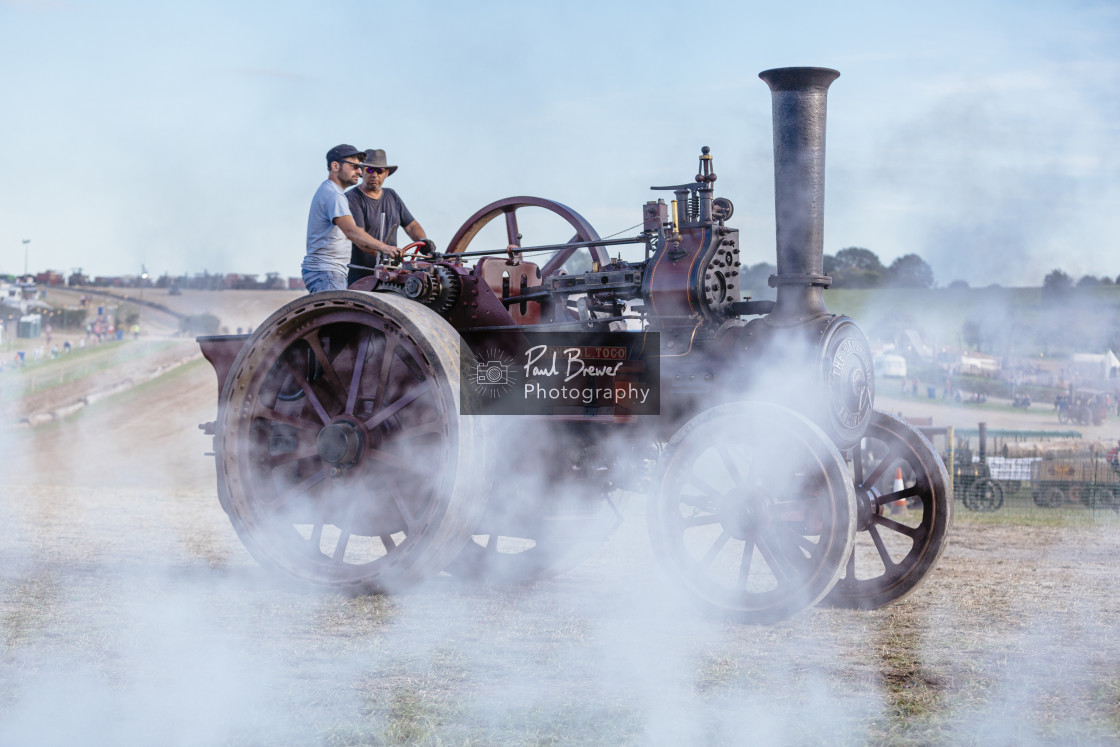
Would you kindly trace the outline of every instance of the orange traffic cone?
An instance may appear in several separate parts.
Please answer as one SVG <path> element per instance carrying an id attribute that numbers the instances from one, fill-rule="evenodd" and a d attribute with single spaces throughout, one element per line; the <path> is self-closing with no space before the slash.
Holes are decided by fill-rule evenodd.
<path id="1" fill-rule="evenodd" d="M 892 492 L 896 493 L 905 489 L 905 486 L 901 467 L 897 467 L 896 474 L 892 488 Z M 897 513 L 906 508 L 906 499 L 902 498 L 892 502 L 892 513 Z"/>

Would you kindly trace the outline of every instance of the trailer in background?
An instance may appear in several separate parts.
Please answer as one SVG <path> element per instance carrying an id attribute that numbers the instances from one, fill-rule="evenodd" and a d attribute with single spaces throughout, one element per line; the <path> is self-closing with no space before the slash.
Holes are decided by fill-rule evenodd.
<path id="1" fill-rule="evenodd" d="M 1037 506 L 1052 508 L 1068 503 L 1079 503 L 1088 507 L 1120 509 L 1120 465 L 1105 452 L 1056 452 L 1047 454 L 1031 465 L 1032 498 Z"/>

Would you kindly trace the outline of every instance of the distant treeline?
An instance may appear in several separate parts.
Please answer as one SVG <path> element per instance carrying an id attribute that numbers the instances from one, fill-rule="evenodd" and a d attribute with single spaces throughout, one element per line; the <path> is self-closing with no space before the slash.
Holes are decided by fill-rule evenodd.
<path id="1" fill-rule="evenodd" d="M 849 247 L 823 257 L 824 274 L 831 276 L 833 289 L 860 289 L 893 288 L 915 289 L 936 287 L 933 269 L 919 255 L 911 253 L 899 257 L 885 266 L 874 251 L 860 247 Z M 173 276 L 166 273 L 153 280 L 147 276 L 88 276 L 79 271 L 68 276 L 65 283 L 71 286 L 104 287 L 150 287 L 207 290 L 294 290 L 303 288 L 302 279 L 297 277 L 282 278 L 277 272 L 267 273 L 263 281 L 255 274 L 216 273 L 206 272 Z M 1043 279 L 1042 288 L 1047 294 L 1059 296 L 1074 289 L 1104 285 L 1120 285 L 1120 277 L 1084 275 L 1076 281 L 1062 269 L 1054 269 Z M 768 288 L 769 277 L 778 273 L 775 264 L 763 262 L 741 268 L 742 287 L 755 293 L 756 297 L 772 295 Z M 48 271 L 35 276 L 38 285 L 63 285 L 63 278 L 59 272 Z M 969 282 L 955 279 L 946 288 L 969 288 Z M 14 282 L 16 276 L 0 276 Z"/>
<path id="2" fill-rule="evenodd" d="M 934 273 L 929 264 L 916 254 L 907 254 L 897 258 L 889 266 L 885 266 L 873 251 L 859 247 L 850 247 L 839 250 L 835 255 L 824 254 L 824 273 L 832 277 L 832 288 L 846 289 L 895 288 L 929 288 L 934 286 Z M 766 262 L 742 268 L 742 287 L 752 291 L 761 296 L 765 296 L 769 277 L 777 272 L 775 265 Z"/>
<path id="3" fill-rule="evenodd" d="M 67 280 L 68 286 L 127 288 L 141 288 L 146 287 L 206 290 L 281 290 L 302 288 L 302 280 L 298 278 L 284 278 L 275 272 L 267 273 L 264 280 L 259 280 L 257 274 L 211 273 L 205 271 L 191 275 L 172 276 L 166 273 L 154 280 L 146 276 L 90 276 L 79 273 L 72 273 Z M 61 283 L 40 281 L 37 276 L 37 282 L 42 285 L 60 285 Z"/>
<path id="4" fill-rule="evenodd" d="M 832 277 L 832 288 L 839 289 L 907 288 L 911 289 L 935 287 L 935 278 L 932 268 L 918 254 L 907 254 L 897 258 L 887 267 L 872 250 L 859 247 L 849 247 L 840 250 L 835 255 L 825 254 L 823 258 L 824 273 Z M 1061 295 L 1076 288 L 1120 284 L 1120 277 L 1084 275 L 1077 281 L 1061 269 L 1053 269 L 1043 280 L 1042 288 L 1049 295 Z M 777 272 L 775 265 L 764 262 L 742 268 L 743 287 L 759 293 L 768 287 L 768 278 Z M 954 280 L 948 284 L 947 288 L 969 288 L 969 282 L 962 280 Z"/>
<path id="5" fill-rule="evenodd" d="M 1044 277 L 1043 286 L 1044 295 L 1051 296 L 1062 296 L 1068 294 L 1075 288 L 1087 288 L 1120 284 L 1120 275 L 1115 280 L 1107 276 L 1098 277 L 1091 275 L 1085 275 L 1075 282 L 1072 277 L 1060 269 L 1054 269 Z"/>

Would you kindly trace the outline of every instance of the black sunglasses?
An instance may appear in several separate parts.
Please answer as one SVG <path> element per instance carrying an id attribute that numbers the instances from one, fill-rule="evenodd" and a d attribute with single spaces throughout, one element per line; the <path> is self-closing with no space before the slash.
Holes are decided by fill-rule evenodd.
<path id="1" fill-rule="evenodd" d="M 368 174 L 382 174 L 388 172 L 388 168 L 378 167 L 366 167 L 365 171 Z"/>

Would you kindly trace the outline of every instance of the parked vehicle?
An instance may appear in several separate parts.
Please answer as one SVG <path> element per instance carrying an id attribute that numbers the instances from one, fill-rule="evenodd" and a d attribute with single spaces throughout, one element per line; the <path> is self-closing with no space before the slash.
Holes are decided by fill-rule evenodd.
<path id="1" fill-rule="evenodd" d="M 1049 454 L 1031 465 L 1032 497 L 1037 506 L 1053 508 L 1069 503 L 1078 503 L 1095 508 L 1110 508 L 1120 512 L 1120 471 L 1114 466 L 1115 458 L 1112 453 L 1075 452 Z"/>
<path id="2" fill-rule="evenodd" d="M 1106 393 L 1076 392 L 1072 394 L 1061 394 L 1056 397 L 1055 406 L 1060 424 L 1071 423 L 1084 426 L 1093 425 L 1100 425 L 1106 422 L 1111 403 L 1111 397 Z"/>
<path id="3" fill-rule="evenodd" d="M 965 508 L 979 512 L 991 512 L 1000 509 L 1004 502 L 1005 490 L 1001 482 L 993 478 L 986 458 L 974 461 L 972 450 L 965 444 L 957 447 L 953 464 L 953 475 L 955 490 L 961 497 Z"/>

